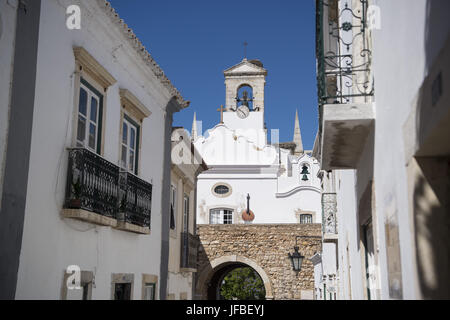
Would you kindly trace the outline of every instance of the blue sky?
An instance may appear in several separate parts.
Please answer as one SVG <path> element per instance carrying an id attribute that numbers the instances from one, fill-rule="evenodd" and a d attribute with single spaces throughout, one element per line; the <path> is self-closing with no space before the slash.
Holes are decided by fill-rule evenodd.
<path id="1" fill-rule="evenodd" d="M 248 41 L 247 54 L 248 59 L 260 59 L 268 71 L 265 95 L 265 119 L 268 129 L 280 129 L 280 142 L 292 141 L 295 113 L 298 108 L 304 147 L 310 150 L 313 145 L 318 122 L 315 62 L 315 13 L 313 0 L 228 0 L 224 1 L 212 0 L 111 0 L 112 5 L 140 39 L 184 98 L 191 101 L 190 107 L 175 115 L 174 126 L 182 126 L 190 130 L 194 111 L 197 115 L 197 120 L 203 120 L 203 130 L 213 127 L 220 121 L 220 116 L 216 109 L 225 102 L 225 91 L 223 71 L 241 61 L 244 55 L 243 42 Z"/>

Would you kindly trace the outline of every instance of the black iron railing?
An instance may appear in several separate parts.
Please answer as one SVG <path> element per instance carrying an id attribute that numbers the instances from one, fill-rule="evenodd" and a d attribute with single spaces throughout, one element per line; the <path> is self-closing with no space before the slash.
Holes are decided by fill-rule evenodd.
<path id="1" fill-rule="evenodd" d="M 65 204 L 65 208 L 73 208 L 82 209 L 144 227 L 150 227 L 152 189 L 152 185 L 132 174 L 125 172 L 120 172 L 119 167 L 101 157 L 93 152 L 83 148 L 75 148 L 69 150 L 69 158 Z"/>
<path id="2" fill-rule="evenodd" d="M 368 36 L 367 15 L 368 0 L 353 1 L 357 6 L 353 8 L 349 6 L 352 1 L 338 0 L 316 0 L 316 45 L 317 67 L 317 78 L 319 106 L 332 103 L 349 103 L 352 98 L 372 96 L 374 92 L 374 86 L 371 77 L 371 53 Z"/>
<path id="3" fill-rule="evenodd" d="M 81 148 L 69 149 L 69 157 L 65 208 L 79 208 L 94 212 L 109 217 L 116 218 L 118 197 L 119 167 L 113 164 L 94 153 L 86 149 Z"/>
<path id="4" fill-rule="evenodd" d="M 183 232 L 181 235 L 181 268 L 187 268 L 196 269 L 197 265 L 197 257 L 198 247 L 200 243 L 199 237 L 197 235 L 193 235 L 187 232 Z"/>
<path id="5" fill-rule="evenodd" d="M 152 193 L 152 185 L 149 183 L 128 172 L 120 172 L 120 202 L 119 211 L 123 214 L 123 218 L 125 222 L 145 227 L 150 227 Z"/>

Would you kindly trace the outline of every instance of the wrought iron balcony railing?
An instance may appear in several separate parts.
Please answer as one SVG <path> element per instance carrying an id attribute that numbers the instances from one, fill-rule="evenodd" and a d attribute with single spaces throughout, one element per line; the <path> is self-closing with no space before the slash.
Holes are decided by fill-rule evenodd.
<path id="1" fill-rule="evenodd" d="M 150 227 L 152 192 L 152 185 L 149 183 L 128 172 L 121 172 L 119 181 L 120 183 L 120 202 L 119 211 L 123 214 L 123 218 L 125 222 L 141 226 L 142 227 Z"/>
<path id="2" fill-rule="evenodd" d="M 198 247 L 200 243 L 199 237 L 197 235 L 193 235 L 188 232 L 182 232 L 181 235 L 181 268 L 185 268 L 196 269 L 197 267 L 197 257 Z"/>
<path id="3" fill-rule="evenodd" d="M 374 88 L 371 72 L 371 48 L 368 36 L 368 27 L 367 20 L 368 0 L 316 0 L 317 5 L 316 12 L 316 46 L 318 91 L 319 105 L 339 103 L 350 103 L 352 98 L 373 96 Z"/>
<path id="4" fill-rule="evenodd" d="M 94 153 L 84 148 L 75 148 L 69 150 L 69 157 L 65 208 L 78 208 L 97 213 L 112 218 L 116 218 L 118 199 L 119 167 L 113 164 Z"/>
<path id="5" fill-rule="evenodd" d="M 151 208 L 152 188 L 151 184 L 137 177 L 132 174 L 120 171 L 119 167 L 87 149 L 81 148 L 69 149 L 69 157 L 65 204 L 64 208 L 82 209 L 108 217 L 144 227 L 150 227 Z"/>

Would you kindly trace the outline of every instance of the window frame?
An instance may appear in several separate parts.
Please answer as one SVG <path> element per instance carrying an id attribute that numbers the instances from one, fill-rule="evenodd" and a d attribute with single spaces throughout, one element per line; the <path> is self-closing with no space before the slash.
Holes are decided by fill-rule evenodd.
<path id="1" fill-rule="evenodd" d="M 302 224 L 312 224 L 313 222 L 313 215 L 310 213 L 302 213 L 301 215 L 300 213 L 299 220 L 300 218 L 299 223 Z M 306 223 L 304 220 L 302 219 L 306 219 Z"/>
<path id="2" fill-rule="evenodd" d="M 139 159 L 141 143 L 140 144 L 141 132 L 141 125 L 136 121 L 129 116 L 124 112 L 121 118 L 120 137 L 120 155 L 119 164 L 120 168 L 128 172 L 138 175 L 139 171 Z M 135 131 L 134 144 L 134 161 L 133 168 L 134 169 L 130 170 L 129 165 L 129 161 L 130 149 L 129 140 L 131 137 L 131 130 L 134 126 Z M 124 124 L 128 125 L 127 126 L 127 143 L 125 146 L 123 140 L 124 133 L 123 128 L 124 130 Z M 122 162 L 123 156 L 123 149 L 124 145 L 126 148 L 126 162 L 125 167 Z"/>
<path id="3" fill-rule="evenodd" d="M 85 148 L 98 154 L 101 155 L 102 148 L 103 126 L 104 102 L 104 96 L 91 83 L 82 76 L 80 76 L 78 90 L 76 108 L 75 115 L 76 113 L 75 122 L 76 126 L 75 135 L 75 146 Z M 91 148 L 89 145 L 89 131 L 91 122 L 91 100 L 94 96 L 98 102 L 97 109 L 97 119 L 96 128 L 95 147 Z M 84 141 L 78 140 L 79 130 L 79 121 L 80 113 L 80 104 L 81 90 L 84 90 L 87 94 L 86 115 L 83 115 L 85 119 L 85 124 Z"/>
<path id="4" fill-rule="evenodd" d="M 183 232 L 188 233 L 189 231 L 189 216 L 190 210 L 189 205 L 190 207 L 190 202 L 189 195 L 185 193 L 184 192 L 183 201 Z"/>
<path id="5" fill-rule="evenodd" d="M 234 210 L 229 208 L 213 208 L 209 210 L 209 224 L 215 224 L 222 225 L 229 224 L 233 224 L 233 218 Z M 219 219 L 213 219 L 213 212 L 219 212 Z M 225 221 L 230 221 L 230 223 L 225 223 Z M 227 214 L 227 219 L 225 216 L 226 212 Z M 217 221 L 219 222 L 214 222 Z"/>

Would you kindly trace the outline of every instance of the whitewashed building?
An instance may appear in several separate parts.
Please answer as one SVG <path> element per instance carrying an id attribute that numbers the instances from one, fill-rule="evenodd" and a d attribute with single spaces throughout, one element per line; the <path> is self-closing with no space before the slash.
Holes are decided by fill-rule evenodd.
<path id="1" fill-rule="evenodd" d="M 321 196 L 318 161 L 303 150 L 298 115 L 295 120 L 294 142 L 278 144 L 278 130 L 271 131 L 271 143 L 268 143 L 264 114 L 265 109 L 264 92 L 267 72 L 259 60 L 248 60 L 244 58 L 240 63 L 224 71 L 226 91 L 226 106 L 219 109 L 221 120 L 214 128 L 207 130 L 204 135 L 198 132 L 196 119 L 194 118 L 192 137 L 195 146 L 208 166 L 208 170 L 201 173 L 198 178 L 197 193 L 197 224 L 225 224 L 248 223 L 262 224 L 281 223 L 322 223 L 322 217 L 320 200 Z"/>
<path id="2" fill-rule="evenodd" d="M 169 255 L 170 164 L 172 115 L 188 105 L 131 30 L 106 1 L 54 0 L 12 1 L 1 0 L 0 5 L 0 54 L 1 187 L 2 194 L 0 220 L 0 299 L 166 299 Z M 81 289 L 72 289 L 71 284 Z"/>
<path id="3" fill-rule="evenodd" d="M 334 199 L 328 208 L 324 205 L 324 221 L 333 214 L 337 227 L 331 239 L 326 239 L 327 233 L 324 229 L 324 250 L 315 262 L 322 271 L 317 273 L 317 287 L 324 291 L 320 298 L 356 299 L 448 299 L 450 295 L 449 183 L 450 135 L 450 41 L 449 2 L 436 0 L 352 0 L 317 0 L 317 58 L 320 126 L 313 153 L 320 161 L 323 172 L 324 194 L 332 194 Z M 338 250 L 325 250 L 328 245 L 335 245 Z"/>

